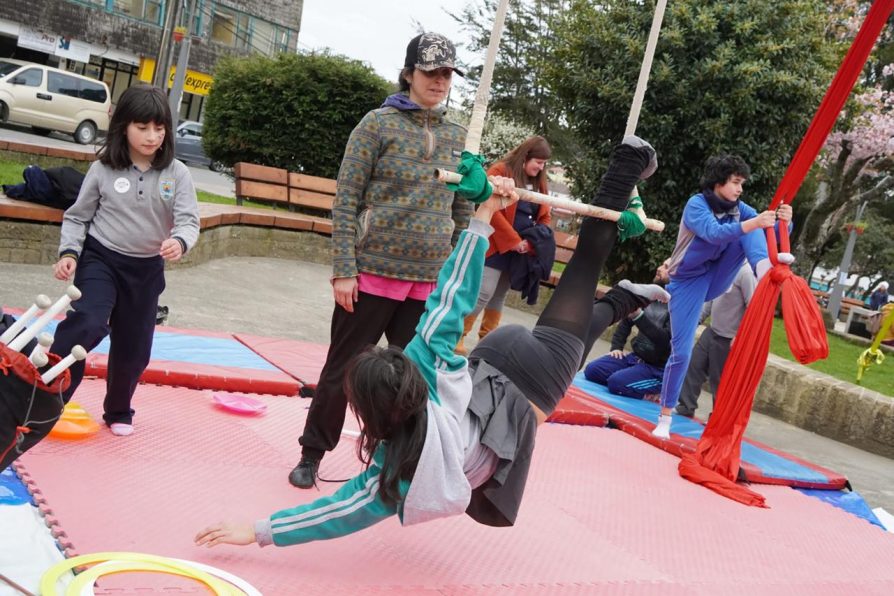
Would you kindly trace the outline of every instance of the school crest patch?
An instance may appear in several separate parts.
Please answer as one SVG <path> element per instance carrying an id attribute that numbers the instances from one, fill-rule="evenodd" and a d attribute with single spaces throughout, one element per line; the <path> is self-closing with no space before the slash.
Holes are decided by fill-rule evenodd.
<path id="1" fill-rule="evenodd" d="M 170 201 L 173 199 L 175 191 L 175 184 L 173 179 L 164 178 L 159 181 L 159 192 L 162 200 L 166 201 Z"/>

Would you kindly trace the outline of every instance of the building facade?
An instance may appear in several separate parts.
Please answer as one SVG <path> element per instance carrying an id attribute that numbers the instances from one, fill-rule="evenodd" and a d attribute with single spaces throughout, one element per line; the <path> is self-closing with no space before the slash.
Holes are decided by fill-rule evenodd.
<path id="1" fill-rule="evenodd" d="M 181 2 L 179 25 L 193 35 L 180 114 L 181 119 L 200 120 L 205 97 L 213 84 L 213 68 L 219 58 L 229 54 L 245 55 L 259 53 L 270 56 L 282 52 L 296 52 L 303 5 L 302 0 L 4 0 L 0 4 L 0 57 L 14 58 L 54 66 L 102 80 L 108 84 L 114 104 L 126 88 L 140 81 L 152 82 L 156 58 L 160 51 L 166 14 L 175 2 Z M 176 64 L 179 44 L 174 43 L 172 63 Z M 190 24 L 188 14 L 194 1 L 196 11 Z M 173 80 L 173 67 L 167 85 Z"/>

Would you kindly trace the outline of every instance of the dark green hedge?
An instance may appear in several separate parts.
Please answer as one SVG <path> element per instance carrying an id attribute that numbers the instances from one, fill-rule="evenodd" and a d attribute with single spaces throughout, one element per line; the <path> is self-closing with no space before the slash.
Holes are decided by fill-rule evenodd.
<path id="1" fill-rule="evenodd" d="M 203 141 L 206 152 L 214 160 L 230 166 L 241 160 L 331 178 L 336 177 L 348 135 L 365 113 L 379 106 L 394 87 L 361 62 L 327 54 L 292 54 L 269 58 L 261 56 L 222 58 L 215 71 L 215 80 L 205 108 Z"/>

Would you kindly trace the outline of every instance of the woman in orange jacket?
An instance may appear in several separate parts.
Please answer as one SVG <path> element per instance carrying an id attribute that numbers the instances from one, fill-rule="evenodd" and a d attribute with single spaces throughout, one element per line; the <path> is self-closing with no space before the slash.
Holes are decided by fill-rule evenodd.
<path id="1" fill-rule="evenodd" d="M 536 225 L 548 226 L 551 220 L 550 207 L 525 201 L 518 202 L 494 214 L 491 223 L 494 231 L 490 238 L 490 245 L 487 253 L 481 287 L 476 308 L 465 318 L 463 335 L 456 346 L 456 353 L 465 355 L 467 351 L 464 345 L 464 339 L 474 325 L 479 313 L 483 310 L 484 314 L 479 330 L 479 340 L 499 325 L 506 295 L 510 287 L 509 263 L 511 255 L 518 253 L 533 258 L 534 254 L 530 243 L 522 238 L 519 232 Z M 551 147 L 542 136 L 531 136 L 488 169 L 488 174 L 513 178 L 517 187 L 548 194 L 546 164 L 551 154 Z"/>

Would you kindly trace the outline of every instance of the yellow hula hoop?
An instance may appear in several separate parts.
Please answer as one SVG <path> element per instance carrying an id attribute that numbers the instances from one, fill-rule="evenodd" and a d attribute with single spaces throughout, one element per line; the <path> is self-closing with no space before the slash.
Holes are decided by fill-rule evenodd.
<path id="1" fill-rule="evenodd" d="M 182 563 L 163 557 L 145 554 L 128 552 L 104 552 L 86 555 L 82 555 L 61 561 L 49 569 L 41 578 L 40 589 L 42 596 L 63 596 L 58 592 L 56 584 L 62 574 L 76 567 L 112 561 L 117 564 L 123 564 L 127 562 L 143 564 L 153 564 L 159 568 L 154 570 L 169 573 L 173 573 L 194 579 L 205 584 L 220 596 L 229 596 L 243 594 L 224 581 L 218 579 L 209 574 Z M 90 569 L 78 575 L 92 574 L 87 577 L 94 580 L 105 571 L 109 573 L 136 569 L 118 569 L 118 565 L 111 565 L 97 571 L 94 577 Z M 71 586 L 66 590 L 66 595 L 80 594 L 72 591 Z M 78 582 L 77 577 L 72 585 Z M 89 580 L 85 579 L 83 584 Z"/>
<path id="2" fill-rule="evenodd" d="M 223 596 L 234 596 L 243 593 L 234 589 L 225 582 L 209 576 L 210 581 L 206 581 L 198 569 L 178 569 L 165 564 L 138 561 L 128 562 L 115 560 L 102 563 L 78 574 L 66 590 L 66 594 L 72 596 L 81 596 L 86 588 L 92 585 L 99 577 L 116 573 L 144 571 L 178 575 L 199 581 L 206 584 L 216 594 Z"/>
<path id="3" fill-rule="evenodd" d="M 203 571 L 229 583 L 235 588 L 235 593 L 241 596 L 263 596 L 260 591 L 245 580 L 240 577 L 228 572 L 212 566 L 194 561 L 180 559 L 174 558 L 170 558 L 171 561 L 184 564 L 196 569 Z M 80 596 L 96 596 L 92 586 L 87 586 L 80 591 Z M 114 563 L 118 563 L 118 561 L 112 561 L 98 564 L 93 568 L 103 568 Z"/>

